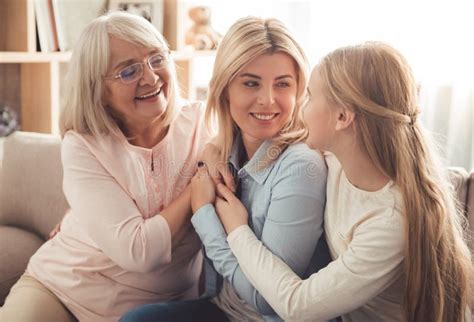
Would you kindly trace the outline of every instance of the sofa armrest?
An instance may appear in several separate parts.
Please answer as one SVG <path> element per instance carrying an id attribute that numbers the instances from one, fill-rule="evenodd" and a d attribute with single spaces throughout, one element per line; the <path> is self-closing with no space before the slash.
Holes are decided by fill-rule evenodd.
<path id="1" fill-rule="evenodd" d="M 3 150 L 5 138 L 4 137 L 0 137 L 0 176 L 1 174 L 2 165 L 3 159 Z"/>
<path id="2" fill-rule="evenodd" d="M 3 144 L 3 161 L 0 176 L 0 225 L 7 225 L 22 228 L 31 232 L 46 240 L 50 231 L 62 218 L 68 207 L 67 203 L 62 191 L 62 169 L 60 151 L 61 140 L 59 136 L 35 133 L 21 132 L 16 132 L 6 138 Z"/>

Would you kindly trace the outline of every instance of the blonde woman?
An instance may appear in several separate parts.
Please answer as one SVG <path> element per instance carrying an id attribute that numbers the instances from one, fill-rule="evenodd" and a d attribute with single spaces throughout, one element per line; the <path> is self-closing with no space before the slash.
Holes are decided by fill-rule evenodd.
<path id="1" fill-rule="evenodd" d="M 343 321 L 368 322 L 372 321 L 445 322 L 470 321 L 470 315 L 466 315 L 469 294 L 468 283 L 472 268 L 470 253 L 464 241 L 460 221 L 462 215 L 456 211 L 453 194 L 417 117 L 419 113 L 416 84 L 407 62 L 394 48 L 381 43 L 368 43 L 358 46 L 341 48 L 327 55 L 313 71 L 309 85 L 310 100 L 305 110 L 305 120 L 310 128 L 308 142 L 313 148 L 324 150 L 328 169 L 327 198 L 324 229 L 333 261 L 325 269 L 303 280 L 285 263 L 278 258 L 261 242 L 248 225 L 247 214 L 236 197 L 222 184 L 217 189 L 223 194 L 228 211 L 217 211 L 228 234 L 228 243 L 246 276 L 278 314 L 289 320 L 320 321 L 343 314 Z"/>
<path id="2" fill-rule="evenodd" d="M 304 277 L 322 231 L 322 221 L 325 197 L 326 168 L 321 156 L 313 151 L 303 142 L 307 136 L 307 131 L 303 124 L 301 112 L 305 97 L 308 75 L 306 58 L 300 47 L 280 21 L 273 19 L 262 19 L 249 17 L 236 22 L 224 37 L 217 52 L 206 114 L 208 122 L 216 117 L 219 130 L 215 143 L 221 152 L 220 161 L 233 169 L 237 183 L 236 195 L 240 198 L 239 207 L 248 210 L 252 231 L 273 253 L 289 265 L 299 276 Z M 243 274 L 225 239 L 225 232 L 216 212 L 232 211 L 216 198 L 214 184 L 207 172 L 207 165 L 201 162 L 199 170 L 192 183 L 192 207 L 194 214 L 191 220 L 204 246 L 208 258 L 223 281 L 222 287 L 217 297 L 195 301 L 150 305 L 135 310 L 126 315 L 122 321 L 235 321 L 282 321 Z M 212 275 L 206 272 L 207 284 L 213 282 Z"/>
<path id="3" fill-rule="evenodd" d="M 12 289 L 0 314 L 0 321 L 94 321 L 117 321 L 123 313 L 135 306 L 159 301 L 196 298 L 198 281 L 202 265 L 199 240 L 189 224 L 191 192 L 188 183 L 194 173 L 200 151 L 208 137 L 204 127 L 204 109 L 196 104 L 189 104 L 179 99 L 175 70 L 165 41 L 152 24 L 141 17 L 117 12 L 98 17 L 85 28 L 71 58 L 65 108 L 61 115 L 62 157 L 64 172 L 64 192 L 71 208 L 62 222 L 60 231 L 33 255 L 25 273 Z"/>

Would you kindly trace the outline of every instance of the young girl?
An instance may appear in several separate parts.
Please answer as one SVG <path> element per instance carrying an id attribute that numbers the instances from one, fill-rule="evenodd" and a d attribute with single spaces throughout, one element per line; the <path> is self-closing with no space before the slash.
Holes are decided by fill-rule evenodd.
<path id="1" fill-rule="evenodd" d="M 456 210 L 453 193 L 417 119 L 418 114 L 416 85 L 407 62 L 397 51 L 387 45 L 379 43 L 368 43 L 362 45 L 338 49 L 325 57 L 312 73 L 309 88 L 310 101 L 304 113 L 310 132 L 308 142 L 314 148 L 324 150 L 328 166 L 327 197 L 324 228 L 333 262 L 304 281 L 261 242 L 247 224 L 247 213 L 235 196 L 222 183 L 217 188 L 226 201 L 218 200 L 218 214 L 229 235 L 227 240 L 245 275 L 283 319 L 319 321 L 343 314 L 343 321 L 408 321 L 459 322 L 471 319 L 467 309 L 469 294 L 468 283 L 472 269 L 470 254 L 464 241 L 460 221 L 461 215 Z"/>
<path id="2" fill-rule="evenodd" d="M 210 87 L 207 115 L 208 122 L 216 115 L 219 131 L 216 141 L 221 154 L 220 159 L 223 164 L 229 163 L 236 175 L 238 196 L 242 202 L 240 206 L 251 214 L 249 218 L 253 233 L 267 246 L 269 250 L 284 261 L 301 277 L 305 275 L 322 230 L 322 221 L 325 197 L 326 170 L 322 157 L 313 151 L 304 142 L 308 134 L 302 122 L 301 108 L 304 102 L 308 74 L 306 59 L 301 49 L 280 21 L 273 19 L 266 20 L 249 17 L 236 22 L 225 36 L 218 50 Z M 228 246 L 225 233 L 216 213 L 229 211 L 220 203 L 215 204 L 215 186 L 207 172 L 207 165 L 200 163 L 200 168 L 192 183 L 192 207 L 194 214 L 191 220 L 217 273 L 224 279 L 219 295 L 211 300 L 151 305 L 128 314 L 122 321 L 221 321 L 227 318 L 236 321 L 281 321 L 264 299 L 255 289 L 244 275 Z M 206 283 L 213 282 L 212 277 L 208 272 Z"/>

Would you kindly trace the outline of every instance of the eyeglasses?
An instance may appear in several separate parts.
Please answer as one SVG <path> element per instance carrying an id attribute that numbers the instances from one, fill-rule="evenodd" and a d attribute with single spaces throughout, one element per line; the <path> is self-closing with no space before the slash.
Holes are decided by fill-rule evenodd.
<path id="1" fill-rule="evenodd" d="M 115 76 L 105 77 L 105 79 L 121 79 L 122 83 L 126 84 L 131 83 L 139 79 L 143 76 L 144 69 L 143 65 L 146 64 L 142 62 L 138 62 L 124 68 L 118 72 Z M 168 65 L 169 61 L 169 53 L 159 53 L 151 56 L 147 59 L 146 63 L 151 70 L 156 71 L 164 68 Z"/>

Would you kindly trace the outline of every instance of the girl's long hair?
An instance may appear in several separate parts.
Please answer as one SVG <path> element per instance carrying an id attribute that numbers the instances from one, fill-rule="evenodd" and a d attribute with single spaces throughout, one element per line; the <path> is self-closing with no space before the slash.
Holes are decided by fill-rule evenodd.
<path id="1" fill-rule="evenodd" d="M 465 219 L 464 214 L 457 209 L 453 190 L 446 174 L 438 160 L 426 133 L 417 119 L 419 111 L 417 104 L 417 87 L 410 68 L 404 58 L 394 48 L 382 43 L 368 43 L 361 45 L 342 48 L 331 53 L 322 60 L 318 67 L 329 100 L 352 109 L 355 113 L 355 127 L 359 142 L 379 170 L 392 179 L 402 192 L 405 209 L 405 226 L 406 242 L 404 270 L 406 280 L 404 308 L 407 322 L 462 322 L 469 299 L 469 282 L 472 272 L 471 256 L 463 236 L 462 224 Z"/>

